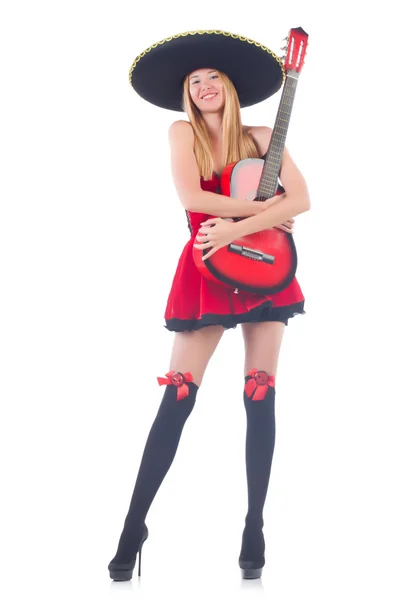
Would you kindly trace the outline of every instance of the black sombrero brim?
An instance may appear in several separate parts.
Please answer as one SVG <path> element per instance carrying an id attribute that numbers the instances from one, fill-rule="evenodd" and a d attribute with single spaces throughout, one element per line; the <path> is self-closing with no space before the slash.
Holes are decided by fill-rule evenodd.
<path id="1" fill-rule="evenodd" d="M 285 79 L 285 73 L 282 61 L 270 50 L 257 42 L 235 34 L 215 30 L 213 31 L 195 31 L 178 34 L 154 44 L 139 55 L 132 64 L 129 74 L 130 83 L 137 93 L 148 102 L 160 107 L 176 111 L 182 111 L 182 86 L 184 78 L 195 69 L 210 68 L 221 70 L 229 76 L 237 91 L 241 109 L 261 102 L 278 91 Z"/>

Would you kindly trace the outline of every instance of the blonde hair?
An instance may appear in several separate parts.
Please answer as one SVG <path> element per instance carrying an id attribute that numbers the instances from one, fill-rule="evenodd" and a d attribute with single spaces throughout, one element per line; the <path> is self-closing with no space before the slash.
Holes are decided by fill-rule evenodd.
<path id="1" fill-rule="evenodd" d="M 259 150 L 254 140 L 242 127 L 239 99 L 234 85 L 226 74 L 217 70 L 225 92 L 225 101 L 222 120 L 223 154 L 222 161 L 222 168 L 231 163 L 247 158 L 259 158 Z M 189 89 L 189 77 L 186 76 L 183 86 L 183 97 L 182 106 L 188 117 L 194 132 L 194 150 L 200 174 L 206 180 L 211 179 L 213 175 L 214 164 L 213 164 L 211 139 L 204 119 L 201 112 L 194 103 L 191 97 Z"/>

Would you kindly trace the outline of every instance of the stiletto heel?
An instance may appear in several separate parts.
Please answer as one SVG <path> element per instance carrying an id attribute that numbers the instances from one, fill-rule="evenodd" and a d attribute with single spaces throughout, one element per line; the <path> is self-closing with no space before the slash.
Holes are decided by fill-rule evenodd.
<path id="1" fill-rule="evenodd" d="M 141 559 L 142 545 L 143 545 L 142 543 L 139 549 L 139 558 L 138 573 L 139 578 L 141 575 Z"/>
<path id="2" fill-rule="evenodd" d="M 137 552 L 139 555 L 138 576 L 141 576 L 141 555 L 143 543 L 145 542 L 148 537 L 149 533 L 146 524 L 144 524 L 143 534 L 136 554 L 132 559 L 130 563 L 117 563 L 115 559 L 110 562 L 108 566 L 110 578 L 116 581 L 127 581 L 131 580 L 133 571 L 136 563 L 136 558 Z"/>

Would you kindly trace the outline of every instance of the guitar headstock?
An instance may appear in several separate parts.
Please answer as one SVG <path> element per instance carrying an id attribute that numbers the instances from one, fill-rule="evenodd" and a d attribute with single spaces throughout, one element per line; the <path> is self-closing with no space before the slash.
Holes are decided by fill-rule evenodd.
<path id="1" fill-rule="evenodd" d="M 291 29 L 289 35 L 285 40 L 287 40 L 289 44 L 281 49 L 286 50 L 286 54 L 282 58 L 284 61 L 284 67 L 286 71 L 294 70 L 299 74 L 303 66 L 306 53 L 306 49 L 308 44 L 308 34 L 300 27 Z"/>

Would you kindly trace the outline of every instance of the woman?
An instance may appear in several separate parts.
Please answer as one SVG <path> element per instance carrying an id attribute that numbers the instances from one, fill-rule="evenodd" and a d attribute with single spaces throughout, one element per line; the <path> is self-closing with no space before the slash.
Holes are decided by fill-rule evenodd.
<path id="1" fill-rule="evenodd" d="M 279 59 L 265 47 L 244 38 L 217 31 L 180 34 L 156 44 L 140 55 L 131 68 L 130 79 L 135 90 L 149 102 L 167 109 L 186 111 L 189 121 L 176 120 L 169 129 L 172 171 L 177 192 L 187 215 L 191 237 L 182 252 L 171 287 L 165 313 L 166 328 L 176 333 L 166 378 L 158 378 L 159 384 L 166 387 L 159 409 L 148 436 L 133 493 L 116 554 L 108 566 L 111 578 L 117 581 L 130 579 L 139 552 L 139 576 L 142 545 L 149 535 L 144 518 L 174 458 L 185 422 L 192 411 L 207 366 L 225 330 L 241 325 L 245 346 L 244 386 L 243 393 L 247 419 L 246 448 L 246 464 L 248 503 L 239 561 L 244 578 L 259 578 L 265 563 L 262 515 L 269 481 L 275 441 L 275 383 L 279 353 L 285 327 L 292 316 L 304 313 L 304 298 L 296 278 L 280 293 L 265 297 L 240 290 L 238 294 L 203 277 L 195 265 L 192 255 L 193 247 L 210 249 L 204 259 L 242 235 L 273 227 L 292 233 L 293 217 L 309 209 L 310 203 L 305 180 L 285 149 L 279 178 L 286 193 L 263 202 L 246 201 L 220 195 L 220 175 L 226 164 L 249 157 L 265 157 L 272 132 L 269 127 L 248 127 L 241 124 L 240 108 L 261 101 L 279 89 L 284 75 Z M 247 217 L 238 221 L 224 221 L 228 217 Z"/>

